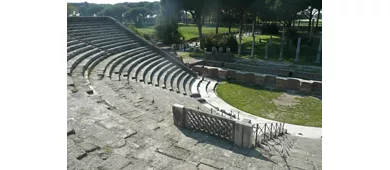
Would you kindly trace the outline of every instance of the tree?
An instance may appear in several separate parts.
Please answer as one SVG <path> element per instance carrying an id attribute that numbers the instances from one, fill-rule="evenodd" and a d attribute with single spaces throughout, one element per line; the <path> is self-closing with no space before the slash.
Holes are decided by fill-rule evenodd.
<path id="1" fill-rule="evenodd" d="M 113 17 L 117 19 L 121 22 L 122 22 L 123 13 L 125 13 L 128 9 L 129 8 L 123 5 L 119 5 L 115 4 L 117 5 L 110 6 L 103 9 L 103 11 L 102 11 L 104 16 L 109 16 Z"/>
<path id="2" fill-rule="evenodd" d="M 251 58 L 254 58 L 254 53 L 255 37 L 254 33 L 255 31 L 255 27 L 256 19 L 259 14 L 259 10 L 260 12 L 263 8 L 264 9 L 265 4 L 265 0 L 255 0 L 252 5 L 249 9 L 252 14 L 252 43 L 251 54 Z"/>
<path id="3" fill-rule="evenodd" d="M 291 29 L 292 21 L 297 18 L 298 13 L 303 10 L 307 8 L 308 2 L 310 0 L 267 0 L 266 2 L 270 7 L 270 12 L 272 12 L 277 21 L 281 23 L 284 28 L 285 32 L 286 39 L 287 45 L 287 51 L 289 50 L 291 37 L 293 37 L 296 31 Z M 281 45 L 281 51 L 283 51 L 284 45 L 283 47 L 284 41 Z M 282 40 L 284 40 L 284 37 L 282 37 Z"/>
<path id="4" fill-rule="evenodd" d="M 124 13 L 124 17 L 129 20 L 134 21 L 138 23 L 143 23 L 144 19 L 146 18 L 148 14 L 151 14 L 151 11 L 147 8 L 141 7 L 138 7 L 130 9 Z"/>
<path id="5" fill-rule="evenodd" d="M 73 14 L 74 13 L 78 13 L 78 11 L 77 7 L 73 6 L 74 5 L 67 4 L 67 16 L 69 16 Z"/>
<path id="6" fill-rule="evenodd" d="M 202 27 L 204 23 L 205 16 L 204 14 L 206 11 L 205 4 L 207 3 L 206 0 L 180 0 L 180 5 L 182 9 L 188 11 L 192 16 L 192 17 L 198 28 L 199 39 L 200 38 L 202 37 Z"/>
<path id="7" fill-rule="evenodd" d="M 178 17 L 177 13 L 178 14 L 180 10 L 180 6 L 178 4 L 179 0 L 161 0 L 160 3 L 161 6 L 160 13 L 157 18 L 157 24 L 155 28 L 156 32 L 156 37 L 161 40 L 165 44 L 170 44 L 179 42 L 180 38 L 180 35 L 178 31 L 178 27 L 177 23 Z"/>
<path id="8" fill-rule="evenodd" d="M 94 14 L 99 15 L 100 15 L 100 13 L 104 8 L 104 6 L 103 5 L 95 4 L 89 4 L 88 8 L 86 10 L 86 14 L 89 16 L 93 16 Z"/>
<path id="9" fill-rule="evenodd" d="M 253 5 L 255 0 L 241 0 L 239 1 L 229 1 L 227 2 L 228 6 L 233 7 L 239 14 L 240 22 L 240 26 L 239 41 L 238 56 L 240 57 L 242 53 L 242 32 L 243 26 L 244 16 L 248 16 L 248 9 Z"/>

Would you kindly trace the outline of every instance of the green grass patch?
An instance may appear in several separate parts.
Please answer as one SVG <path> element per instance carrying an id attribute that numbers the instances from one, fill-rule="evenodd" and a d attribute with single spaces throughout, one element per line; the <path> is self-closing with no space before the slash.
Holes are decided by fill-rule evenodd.
<path id="1" fill-rule="evenodd" d="M 155 30 L 154 31 L 154 26 L 149 26 L 147 27 L 138 28 L 137 26 L 137 30 L 141 32 L 142 33 L 150 34 L 154 34 Z"/>
<path id="2" fill-rule="evenodd" d="M 218 85 L 216 91 L 219 97 L 223 99 L 224 101 L 237 108 L 251 114 L 268 119 L 299 125 L 317 127 L 322 127 L 322 103 L 319 99 L 309 96 L 305 96 L 301 98 L 295 98 L 299 101 L 297 104 L 290 106 L 285 106 L 277 105 L 273 103 L 273 99 L 277 99 L 282 93 L 281 91 L 277 91 L 267 90 L 262 88 L 256 87 L 252 87 L 244 85 L 226 82 L 222 82 L 222 83 Z"/>
<path id="3" fill-rule="evenodd" d="M 193 24 L 186 26 L 184 25 L 180 25 L 178 30 L 185 38 L 187 40 L 197 37 L 199 37 L 198 28 Z M 205 34 L 215 34 L 215 27 L 209 27 L 203 26 L 202 29 L 202 33 Z M 221 33 L 227 33 L 228 31 L 228 27 L 219 27 L 218 32 Z M 231 28 L 231 31 L 234 32 L 238 31 L 238 28 Z"/>

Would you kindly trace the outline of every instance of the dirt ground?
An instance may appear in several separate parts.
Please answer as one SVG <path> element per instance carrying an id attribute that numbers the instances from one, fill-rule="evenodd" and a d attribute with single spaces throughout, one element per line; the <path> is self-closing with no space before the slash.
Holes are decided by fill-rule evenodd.
<path id="1" fill-rule="evenodd" d="M 299 100 L 295 99 L 298 98 L 302 98 L 302 96 L 298 95 L 283 93 L 278 98 L 273 100 L 273 103 L 277 105 L 278 106 L 293 106 L 297 104 L 299 104 Z"/>

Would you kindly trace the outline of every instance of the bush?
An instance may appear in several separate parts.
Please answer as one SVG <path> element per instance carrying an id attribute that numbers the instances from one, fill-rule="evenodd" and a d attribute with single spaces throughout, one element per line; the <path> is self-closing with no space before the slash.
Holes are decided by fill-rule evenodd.
<path id="1" fill-rule="evenodd" d="M 207 48 L 208 51 L 211 51 L 212 47 L 215 47 L 219 49 L 221 47 L 223 47 L 224 51 L 225 52 L 226 52 L 226 48 L 230 48 L 232 52 L 233 51 L 237 51 L 238 49 L 238 43 L 236 39 L 233 35 L 219 34 L 211 34 L 207 35 L 203 35 L 203 36 L 200 41 L 201 46 L 202 50 L 203 48 Z"/>
<path id="2" fill-rule="evenodd" d="M 262 34 L 278 34 L 279 32 L 279 28 L 276 24 L 272 23 L 274 24 L 266 24 L 261 27 L 261 30 Z"/>

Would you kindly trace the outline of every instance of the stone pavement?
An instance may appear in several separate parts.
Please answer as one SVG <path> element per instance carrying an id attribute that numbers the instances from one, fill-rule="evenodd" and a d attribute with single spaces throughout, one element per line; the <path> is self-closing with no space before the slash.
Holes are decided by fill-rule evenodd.
<path id="1" fill-rule="evenodd" d="M 173 125 L 173 117 L 171 111 L 171 104 L 180 103 L 190 107 L 203 107 L 200 103 L 189 97 L 141 83 L 121 81 L 111 81 L 106 79 L 98 80 L 91 77 L 90 82 L 97 94 L 88 94 L 82 91 L 73 93 L 72 88 L 84 87 L 76 84 L 68 87 L 68 169 L 184 169 L 281 169 L 321 169 L 321 140 L 317 140 L 295 137 L 287 135 L 286 141 L 294 141 L 293 147 L 286 149 L 274 148 L 281 145 L 264 145 L 268 148 L 245 149 L 238 147 L 222 139 L 198 132 L 194 132 L 186 129 L 179 129 Z M 296 154 L 295 158 L 290 156 L 286 157 L 282 155 L 280 151 L 290 154 Z"/>

